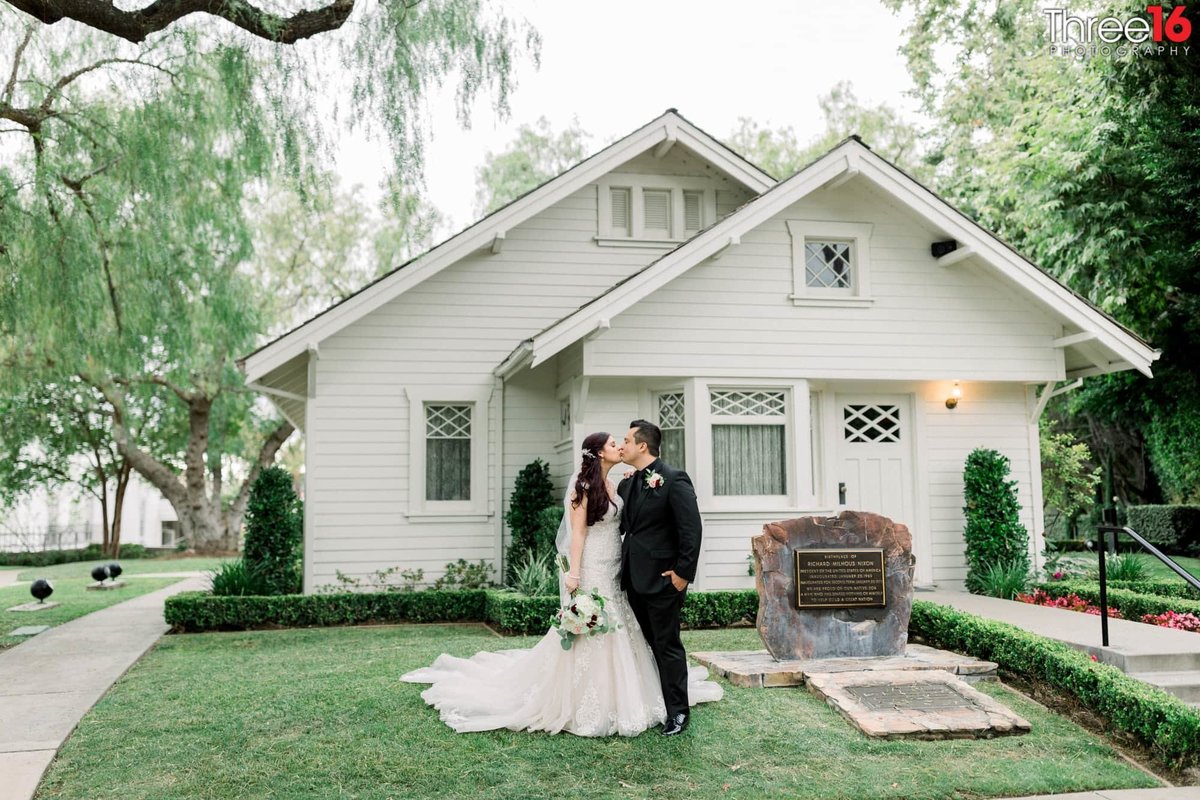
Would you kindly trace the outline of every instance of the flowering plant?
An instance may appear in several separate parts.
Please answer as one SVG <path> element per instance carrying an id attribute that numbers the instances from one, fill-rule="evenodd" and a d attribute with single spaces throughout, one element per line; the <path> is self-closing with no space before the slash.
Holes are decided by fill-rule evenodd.
<path id="1" fill-rule="evenodd" d="M 664 481 L 663 477 L 658 473 L 654 471 L 647 471 L 645 474 L 645 484 L 647 488 L 654 489 L 661 487 L 663 485 Z"/>
<path id="2" fill-rule="evenodd" d="M 1018 594 L 1013 598 L 1017 601 L 1031 604 L 1064 609 L 1098 616 L 1100 612 L 1099 607 L 1091 604 L 1075 593 L 1055 598 L 1043 589 L 1037 589 L 1031 594 Z M 1107 615 L 1111 618 L 1122 619 L 1122 613 L 1117 609 L 1109 606 Z"/>
<path id="3" fill-rule="evenodd" d="M 1175 629 L 1196 632 L 1200 632 L 1200 617 L 1192 613 L 1181 613 L 1169 610 L 1160 615 L 1148 614 L 1142 615 L 1142 622 Z"/>
<path id="4" fill-rule="evenodd" d="M 595 588 L 590 594 L 581 593 L 572 597 L 569 604 L 558 611 L 552 619 L 552 626 L 560 633 L 562 649 L 569 650 L 575 639 L 582 636 L 591 636 L 610 632 L 620 626 L 611 621 L 605 609 L 606 600 Z"/>

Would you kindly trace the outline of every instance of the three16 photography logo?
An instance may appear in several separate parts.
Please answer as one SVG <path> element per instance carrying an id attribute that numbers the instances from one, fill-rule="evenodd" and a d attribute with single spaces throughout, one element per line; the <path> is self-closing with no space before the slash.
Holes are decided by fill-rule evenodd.
<path id="1" fill-rule="evenodd" d="M 1091 56 L 1162 55 L 1189 55 L 1193 25 L 1187 15 L 1185 6 L 1176 6 L 1165 9 L 1160 5 L 1147 6 L 1145 16 L 1137 15 L 1124 18 L 1112 16 L 1100 17 L 1071 14 L 1068 8 L 1046 8 L 1042 12 L 1047 18 L 1050 55 L 1083 58 Z"/>

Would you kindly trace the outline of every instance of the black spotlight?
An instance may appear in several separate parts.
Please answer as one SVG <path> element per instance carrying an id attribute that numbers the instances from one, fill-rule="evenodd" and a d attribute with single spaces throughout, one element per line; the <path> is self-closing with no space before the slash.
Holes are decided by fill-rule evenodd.
<path id="1" fill-rule="evenodd" d="M 32 596 L 40 602 L 44 602 L 53 592 L 53 586 L 47 579 L 36 579 L 32 584 L 30 588 Z"/>
<path id="2" fill-rule="evenodd" d="M 122 574 L 123 570 L 119 563 L 115 562 L 108 565 L 109 575 L 114 581 Z"/>
<path id="3" fill-rule="evenodd" d="M 957 242 L 953 239 L 931 243 L 931 253 L 934 258 L 939 258 L 957 249 Z"/>
<path id="4" fill-rule="evenodd" d="M 92 578 L 101 584 L 106 578 L 110 577 L 109 566 L 107 565 L 98 565 L 92 569 L 91 574 Z"/>

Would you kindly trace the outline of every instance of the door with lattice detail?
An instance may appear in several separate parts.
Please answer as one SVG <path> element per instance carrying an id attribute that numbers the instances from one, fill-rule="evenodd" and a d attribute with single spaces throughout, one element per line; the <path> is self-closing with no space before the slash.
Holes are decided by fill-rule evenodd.
<path id="1" fill-rule="evenodd" d="M 849 509 L 879 513 L 913 528 L 914 523 L 914 488 L 912 468 L 913 432 L 909 399 L 904 396 L 859 396 L 837 395 L 837 412 L 838 433 L 837 486 L 839 505 Z"/>

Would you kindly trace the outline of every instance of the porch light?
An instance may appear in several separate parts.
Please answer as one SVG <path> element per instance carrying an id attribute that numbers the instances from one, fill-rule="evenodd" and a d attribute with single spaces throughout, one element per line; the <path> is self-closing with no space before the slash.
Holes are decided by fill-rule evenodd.
<path id="1" fill-rule="evenodd" d="M 950 394 L 945 401 L 945 405 L 947 409 L 953 409 L 957 406 L 962 394 L 959 382 L 955 381 Z"/>

